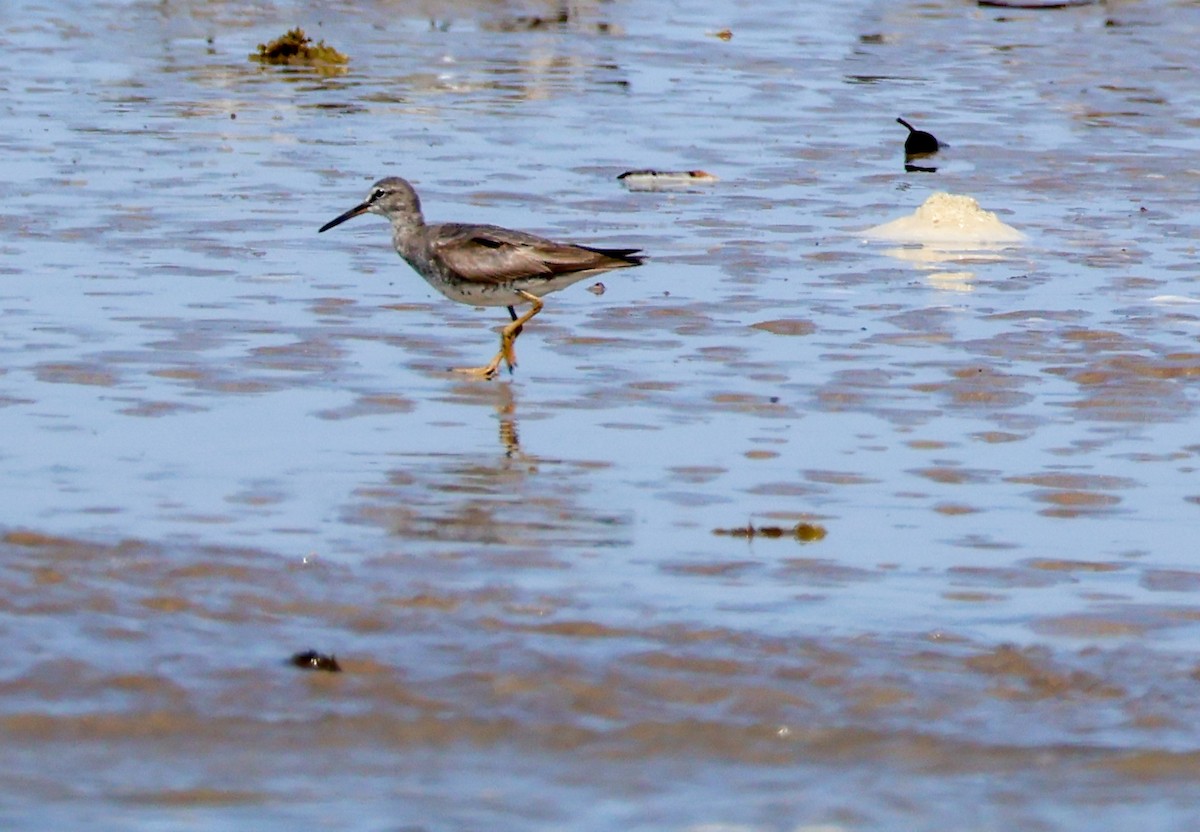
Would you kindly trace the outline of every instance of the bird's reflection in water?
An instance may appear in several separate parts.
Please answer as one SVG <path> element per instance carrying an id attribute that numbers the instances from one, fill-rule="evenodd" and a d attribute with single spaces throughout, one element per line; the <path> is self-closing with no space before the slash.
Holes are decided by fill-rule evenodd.
<path id="1" fill-rule="evenodd" d="M 496 411 L 499 427 L 499 438 L 507 458 L 525 460 L 525 455 L 521 452 L 516 413 L 516 398 L 511 384 L 506 383 L 495 386 L 496 396 Z"/>
<path id="2" fill-rule="evenodd" d="M 518 417 L 518 401 L 514 386 L 509 383 L 501 383 L 489 387 L 472 384 L 464 386 L 471 388 L 471 401 L 482 402 L 489 399 L 494 410 L 498 428 L 498 437 L 506 460 L 518 461 L 536 466 L 537 457 L 524 453 L 520 443 Z"/>
<path id="3" fill-rule="evenodd" d="M 356 490 L 356 503 L 350 510 L 350 520 L 384 528 L 391 537 L 410 543 L 425 542 L 485 545 L 488 559 L 500 556 L 498 546 L 520 554 L 521 561 L 545 566 L 576 546 L 590 549 L 629 545 L 630 513 L 606 504 L 603 488 L 596 489 L 596 472 L 609 466 L 604 460 L 572 459 L 528 453 L 519 438 L 520 391 L 509 384 L 467 382 L 452 388 L 447 399 L 465 419 L 431 425 L 428 449 L 394 458 L 383 483 L 377 481 Z M 495 419 L 499 448 L 480 446 L 477 435 L 488 419 Z M 484 556 L 485 550 L 473 550 L 456 555 L 470 559 Z"/>
<path id="4" fill-rule="evenodd" d="M 905 156 L 905 168 L 906 172 L 920 172 L 933 173 L 937 172 L 938 168 L 932 165 L 920 165 L 913 163 L 917 160 L 925 159 L 935 154 L 913 154 Z"/>

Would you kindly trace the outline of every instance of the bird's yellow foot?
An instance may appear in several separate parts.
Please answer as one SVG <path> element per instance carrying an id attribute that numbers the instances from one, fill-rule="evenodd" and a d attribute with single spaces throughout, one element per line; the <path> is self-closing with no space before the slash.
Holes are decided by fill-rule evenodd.
<path id="1" fill-rule="evenodd" d="M 498 365 L 493 364 L 482 367 L 467 367 L 451 368 L 451 371 L 457 374 L 469 376 L 481 380 L 491 380 L 497 375 L 498 369 Z"/>
<path id="2" fill-rule="evenodd" d="M 505 353 L 502 349 L 492 360 L 488 365 L 482 367 L 466 368 L 452 368 L 453 372 L 460 374 L 468 375 L 483 380 L 491 380 L 497 373 L 502 360 L 506 359 Z M 509 367 L 511 373 L 512 364 L 510 363 Z"/>
<path id="3" fill-rule="evenodd" d="M 482 380 L 490 380 L 496 376 L 497 369 L 488 365 L 487 367 L 465 368 L 451 368 L 452 372 L 473 377 Z"/>

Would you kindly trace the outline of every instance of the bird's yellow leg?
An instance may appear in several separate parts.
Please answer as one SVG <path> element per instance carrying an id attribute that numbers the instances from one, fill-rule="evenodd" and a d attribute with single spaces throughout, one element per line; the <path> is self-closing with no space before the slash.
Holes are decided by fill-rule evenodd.
<path id="1" fill-rule="evenodd" d="M 514 320 L 502 330 L 500 350 L 487 366 L 472 368 L 454 368 L 454 372 L 475 376 L 486 380 L 495 377 L 501 363 L 506 363 L 511 374 L 516 365 L 514 342 L 523 329 L 524 325 L 543 309 L 544 305 L 540 298 L 525 291 L 518 291 L 519 295 L 532 305 L 528 311 Z"/>
<path id="2" fill-rule="evenodd" d="M 521 333 L 525 324 L 541 311 L 544 305 L 540 298 L 530 293 L 518 290 L 518 294 L 531 304 L 531 309 L 505 327 L 501 334 L 501 349 L 500 354 L 507 365 L 511 374 L 516 365 L 514 345 L 516 339 Z"/>

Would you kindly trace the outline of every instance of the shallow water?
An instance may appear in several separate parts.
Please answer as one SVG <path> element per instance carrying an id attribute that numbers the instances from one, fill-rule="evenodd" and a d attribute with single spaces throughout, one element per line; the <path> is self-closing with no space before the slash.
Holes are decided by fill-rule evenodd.
<path id="1" fill-rule="evenodd" d="M 1196 244 L 1200 95 L 1193 81 L 1200 6 L 1170 2 L 1045 11 L 981 9 L 967 3 L 590 3 L 545 5 L 361 2 L 335 13 L 318 3 L 15 1 L 0 9 L 4 104 L 0 282 L 0 629 L 10 648 L 0 679 L 0 820 L 4 828 L 189 829 L 1095 829 L 1191 829 L 1200 761 L 1197 696 L 1200 344 Z M 385 173 L 413 179 L 430 218 L 493 222 L 601 245 L 642 246 L 650 263 L 553 295 L 519 342 L 514 377 L 478 384 L 445 372 L 490 357 L 504 312 L 456 306 L 435 294 L 393 254 L 377 217 L 315 234 Z M 969 195 L 1028 236 L 1024 245 L 966 253 L 863 241 L 860 231 L 911 212 L 936 190 Z M 345 74 L 257 66 L 246 55 L 295 23 L 351 55 Z M 691 192 L 628 193 L 615 176 L 635 168 L 706 169 L 721 181 Z M 950 144 L 932 173 L 905 173 L 898 114 Z M 303 673 L 286 660 L 309 647 L 338 656 L 343 674 Z M 826 530 L 812 542 L 785 533 L 801 521 Z M 728 535 L 747 526 L 784 528 L 783 537 Z"/>

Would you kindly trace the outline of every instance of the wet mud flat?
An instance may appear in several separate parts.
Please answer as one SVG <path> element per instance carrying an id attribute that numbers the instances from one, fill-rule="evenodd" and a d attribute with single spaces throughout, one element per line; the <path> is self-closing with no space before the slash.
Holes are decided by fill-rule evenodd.
<path id="1" fill-rule="evenodd" d="M 335 16 L 305 5 L 22 3 L 0 16 L 0 44 L 20 65 L 7 79 L 0 283 L 0 629 L 10 649 L 0 679 L 0 820 L 6 828 L 350 828 L 895 829 L 1091 829 L 1190 828 L 1197 760 L 1197 453 L 1196 97 L 1187 83 L 1198 13 L 1186 3 L 1029 10 L 959 4 L 729 7 L 360 5 Z M 485 384 L 445 372 L 488 356 L 506 313 L 448 303 L 396 259 L 380 221 L 331 239 L 315 230 L 388 172 L 414 180 L 430 219 L 495 223 L 603 246 L 644 248 L 648 264 L 552 295 L 521 339 L 517 373 Z M 936 192 L 967 195 L 1023 236 L 1009 241 L 866 240 L 865 230 L 913 213 Z M 346 54 L 336 71 L 249 61 L 250 53 L 295 24 Z M 711 171 L 703 188 L 628 190 L 617 176 L 626 171 Z M 899 114 L 949 145 L 908 171 Z"/>
<path id="2" fill-rule="evenodd" d="M 315 560 L 279 569 L 276 553 L 212 548 L 182 553 L 132 539 L 107 547 L 76 540 L 10 532 L 2 542 L 5 619 L 40 625 L 13 637 L 14 666 L 2 686 L 9 780 L 32 785 L 9 803 L 10 818 L 69 820 L 83 804 L 119 822 L 246 813 L 279 824 L 350 801 L 416 825 L 468 822 L 482 811 L 530 823 L 572 823 L 580 805 L 609 801 L 617 821 L 650 829 L 661 812 L 698 825 L 720 816 L 767 823 L 786 814 L 866 827 L 883 826 L 899 816 L 921 824 L 952 823 L 948 789 L 980 809 L 984 822 L 1026 822 L 1069 802 L 1121 812 L 1152 793 L 1156 812 L 1185 809 L 1195 775 L 1195 658 L 1126 646 L 1068 650 L 995 644 L 949 633 L 776 637 L 743 627 L 678 622 L 608 623 L 566 592 L 528 591 L 517 585 L 453 588 L 469 567 L 441 565 L 436 580 L 423 565 L 397 556 L 348 566 Z M 288 662 L 280 647 L 310 640 L 354 645 L 340 656 L 341 673 L 305 673 Z M 806 578 L 808 593 L 869 577 L 800 559 L 777 568 Z M 1023 582 L 1009 575 L 1009 585 L 1033 586 L 1067 570 L 1064 565 L 1031 564 Z M 67 650 L 84 637 L 105 645 L 102 656 Z M 845 783 L 868 786 L 878 802 L 863 804 Z M 67 782 L 50 774 L 64 769 L 81 773 Z M 527 559 L 513 569 L 544 571 Z"/>

